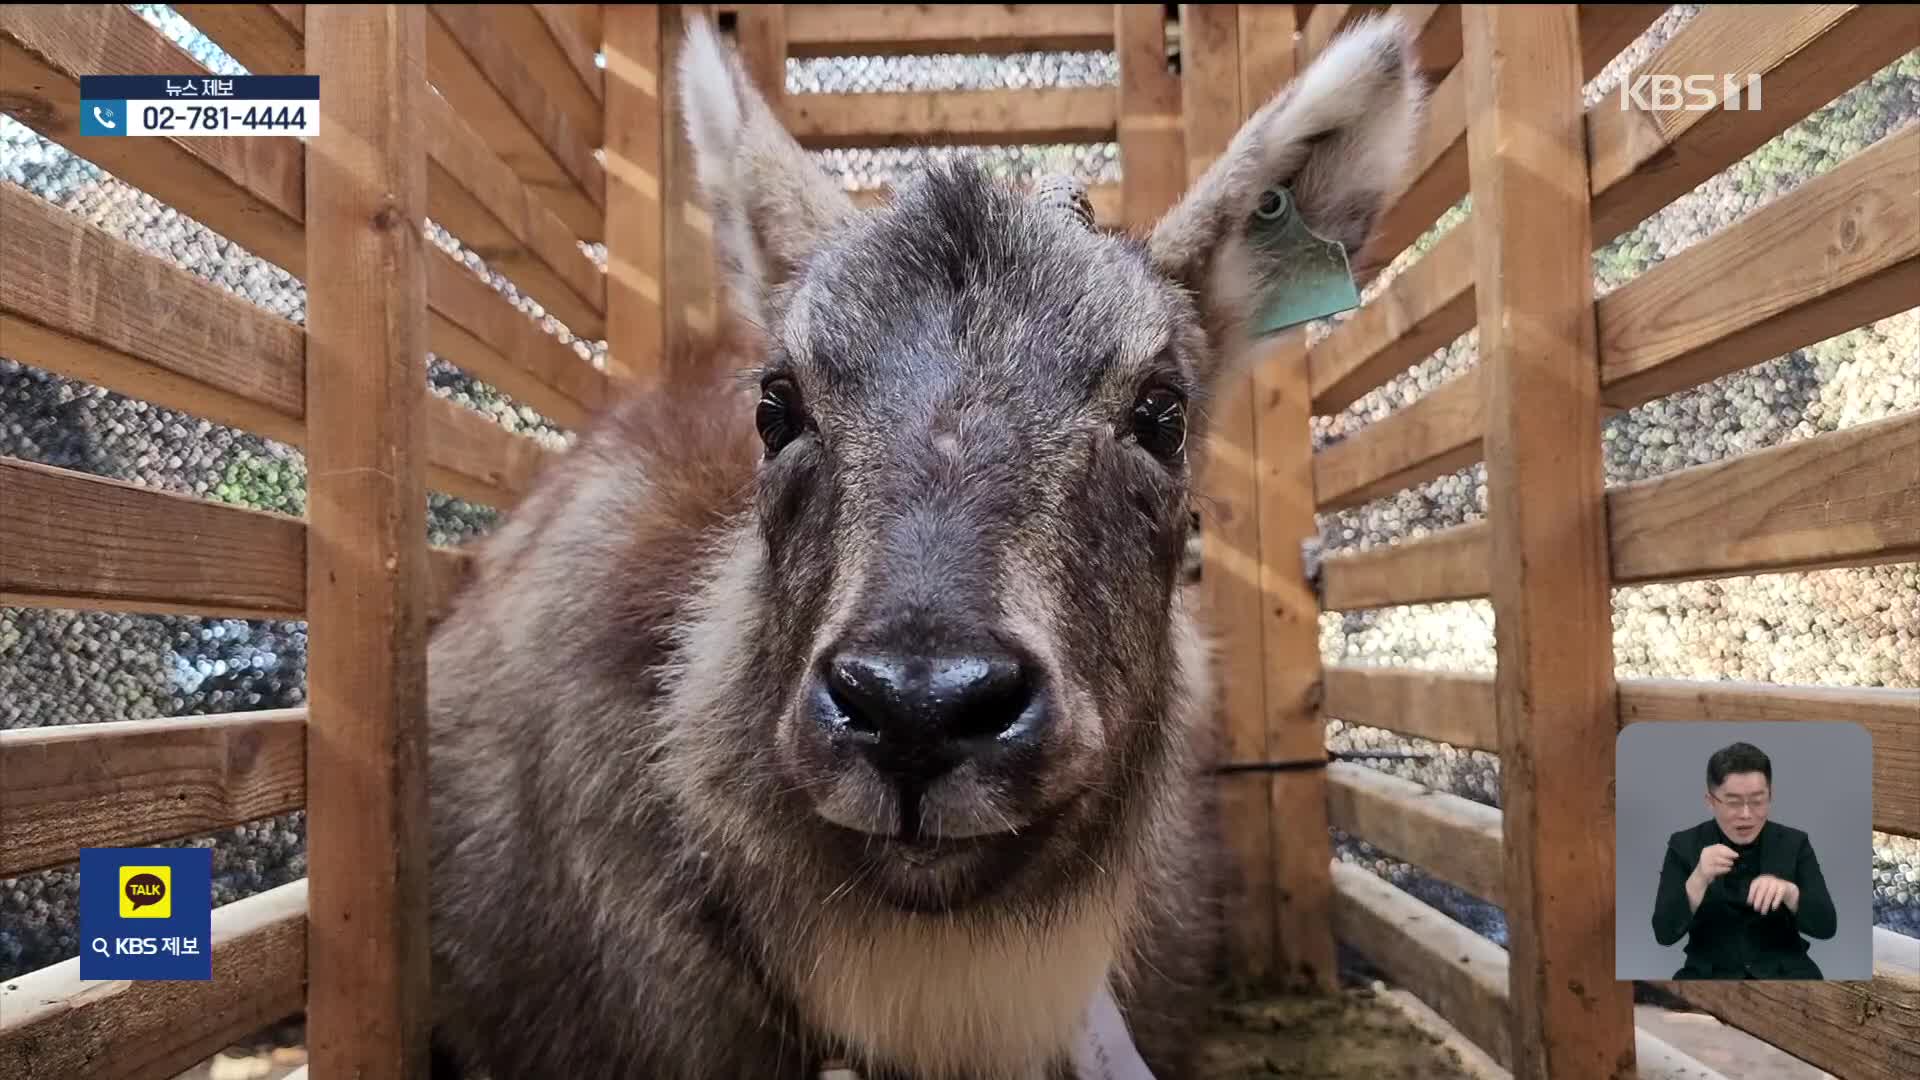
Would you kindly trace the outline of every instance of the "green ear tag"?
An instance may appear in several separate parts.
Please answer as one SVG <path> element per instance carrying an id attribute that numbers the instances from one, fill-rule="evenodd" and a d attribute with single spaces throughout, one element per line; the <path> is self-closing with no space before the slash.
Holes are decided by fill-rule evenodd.
<path id="1" fill-rule="evenodd" d="M 1254 302 L 1251 335 L 1257 338 L 1359 306 L 1360 298 L 1343 244 L 1314 235 L 1299 214 L 1287 187 L 1268 188 L 1249 221 L 1248 232 L 1253 264 L 1260 279 Z"/>

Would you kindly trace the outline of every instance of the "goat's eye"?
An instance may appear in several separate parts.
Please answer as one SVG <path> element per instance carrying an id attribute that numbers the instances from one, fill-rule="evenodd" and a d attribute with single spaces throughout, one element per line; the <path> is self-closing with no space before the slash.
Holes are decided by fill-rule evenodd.
<path id="1" fill-rule="evenodd" d="M 781 377 L 767 381 L 762 388 L 762 395 L 756 410 L 756 424 L 769 457 L 776 455 L 782 448 L 805 430 L 807 422 L 797 387 L 790 378 Z"/>
<path id="2" fill-rule="evenodd" d="M 1184 398 L 1176 391 L 1166 386 L 1157 385 L 1143 389 L 1132 410 L 1132 427 L 1135 437 L 1143 448 L 1163 460 L 1172 460 L 1183 452 L 1186 439 L 1186 411 Z"/>

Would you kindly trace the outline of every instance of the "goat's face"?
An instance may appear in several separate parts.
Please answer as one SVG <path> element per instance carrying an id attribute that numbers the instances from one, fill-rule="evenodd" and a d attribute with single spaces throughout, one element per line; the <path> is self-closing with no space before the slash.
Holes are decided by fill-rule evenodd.
<path id="1" fill-rule="evenodd" d="M 935 910 L 985 899 L 1007 884 L 1054 888 L 1089 870 L 1126 838 L 1120 827 L 1181 752 L 1198 658 L 1187 644 L 1177 582 L 1210 397 L 1243 348 L 1249 294 L 1267 271 L 1241 232 L 1266 190 L 1284 182 L 1309 226 L 1356 251 L 1401 177 L 1419 106 L 1410 48 L 1397 24 L 1377 24 L 1337 44 L 1288 93 L 1254 115 L 1226 154 L 1146 240 L 1099 233 L 1060 203 L 1001 187 L 968 165 L 937 167 L 900 186 L 890 206 L 860 213 L 780 127 L 741 70 L 700 22 L 680 63 L 687 118 L 733 310 L 765 331 L 756 420 L 765 446 L 753 510 L 765 557 L 751 603 L 778 688 L 755 735 L 773 748 L 778 783 L 803 800 L 793 827 L 896 905 Z"/>

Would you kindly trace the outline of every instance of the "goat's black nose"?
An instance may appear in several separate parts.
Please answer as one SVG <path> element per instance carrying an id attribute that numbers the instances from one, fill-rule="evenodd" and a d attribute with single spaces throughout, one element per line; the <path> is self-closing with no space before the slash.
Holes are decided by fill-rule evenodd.
<path id="1" fill-rule="evenodd" d="M 902 784 L 923 785 L 971 758 L 999 750 L 1019 748 L 1036 742 L 1047 717 L 1046 695 L 1034 667 L 1011 655 L 996 652 L 944 658 L 844 652 L 826 659 L 816 703 L 818 718 L 834 735 L 855 743 L 884 775 Z"/>

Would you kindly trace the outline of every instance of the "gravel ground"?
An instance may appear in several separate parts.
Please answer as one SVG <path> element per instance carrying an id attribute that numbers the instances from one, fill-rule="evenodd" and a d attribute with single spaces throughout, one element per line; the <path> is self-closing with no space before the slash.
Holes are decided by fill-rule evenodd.
<path id="1" fill-rule="evenodd" d="M 1617 590 L 1613 635 L 1619 675 L 1742 679 L 1847 686 L 1920 687 L 1920 569 L 1911 564 Z M 11 728 L 293 706 L 305 697 L 305 624 L 0 608 L 0 726 Z M 1913 310 L 1626 413 L 1605 425 L 1607 482 L 1617 484 L 1849 427 L 1920 407 L 1920 310 Z M 0 348 L 0 454 L 256 508 L 303 513 L 305 465 L 295 449 L 50 374 Z M 1920 113 L 1920 54 L 1909 55 L 1594 255 L 1597 288 L 1605 292 L 1783 194 Z M 13 122 L 0 117 L 0 181 L 19 185 L 285 319 L 304 320 L 304 291 L 294 278 Z M 1034 56 L 828 59 L 791 62 L 789 92 L 1112 84 L 1118 72 L 1110 52 Z M 1492 614 L 1487 604 L 1465 602 L 1324 617 L 1321 640 L 1326 661 L 1492 671 Z M 1476 466 L 1320 521 L 1328 550 L 1364 550 L 1482 517 L 1485 507 L 1484 468 Z M 73 956 L 74 875 L 53 871 L 0 882 L 0 979 Z M 297 813 L 191 842 L 215 849 L 216 902 L 244 897 L 304 874 L 304 817 Z M 1333 721 L 1329 740 L 1334 749 L 1432 756 L 1376 762 L 1379 768 L 1497 806 L 1497 759 Z M 1471 332 L 1341 413 L 1315 420 L 1315 445 L 1326 446 L 1403 407 L 1474 363 L 1476 338 Z M 1875 834 L 1876 924 L 1920 935 L 1920 842 Z M 1502 944 L 1501 912 L 1350 838 L 1337 837 L 1341 856 L 1369 867 Z M 541 440 L 563 446 L 571 437 L 524 405 L 436 358 L 428 371 L 430 388 Z M 1117 148 L 1104 145 L 990 149 L 985 156 L 1009 178 L 1066 167 L 1089 181 L 1118 180 Z M 851 189 L 887 184 L 912 163 L 950 151 L 825 152 L 821 162 Z M 580 340 L 442 232 L 434 239 L 588 360 L 602 361 L 605 343 Z M 428 499 L 431 540 L 446 544 L 483 533 L 496 521 L 492 510 L 435 494 Z M 1698 8 L 1677 6 L 1589 88 L 1593 99 L 1662 42 Z M 165 6 L 134 7 L 216 71 L 241 71 Z M 1464 217 L 1464 204 L 1445 216 L 1414 254 Z M 1368 290 L 1374 295 L 1413 259 L 1405 257 Z"/>

